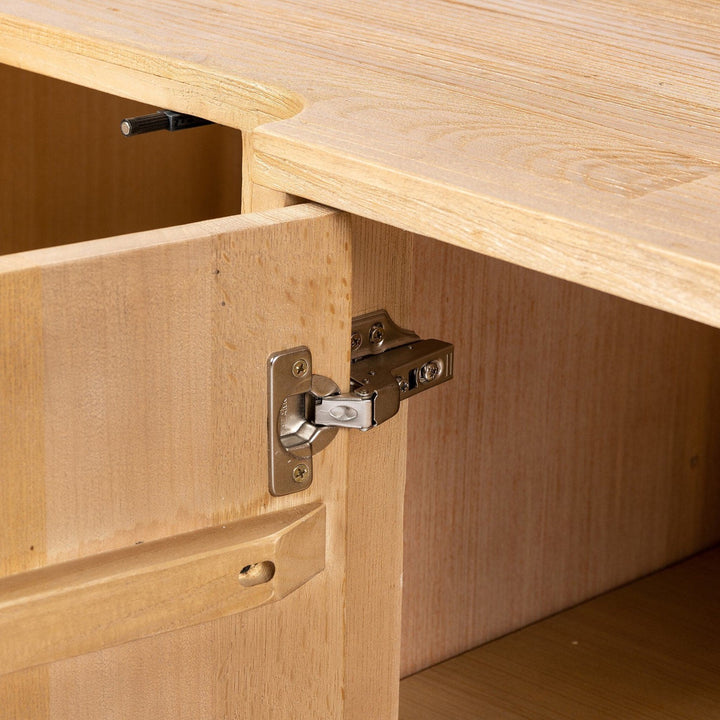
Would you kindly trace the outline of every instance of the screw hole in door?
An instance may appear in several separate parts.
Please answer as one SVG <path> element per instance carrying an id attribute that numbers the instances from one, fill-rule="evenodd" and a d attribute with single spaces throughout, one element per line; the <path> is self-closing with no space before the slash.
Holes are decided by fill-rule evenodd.
<path id="1" fill-rule="evenodd" d="M 273 562 L 269 561 L 263 561 L 263 562 L 247 565 L 241 570 L 238 577 L 240 584 L 246 587 L 251 587 L 269 582 L 274 577 L 275 571 L 275 566 Z"/>

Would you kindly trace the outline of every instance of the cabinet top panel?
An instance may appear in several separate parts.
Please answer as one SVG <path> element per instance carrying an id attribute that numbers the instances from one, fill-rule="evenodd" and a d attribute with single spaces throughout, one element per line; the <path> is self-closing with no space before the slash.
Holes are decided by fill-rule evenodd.
<path id="1" fill-rule="evenodd" d="M 127 0 L 114 4 L 90 0 L 4 0 L 0 14 L 0 58 L 1 62 L 253 131 L 253 181 L 720 327 L 720 5 L 714 0 L 456 0 L 231 0 Z"/>

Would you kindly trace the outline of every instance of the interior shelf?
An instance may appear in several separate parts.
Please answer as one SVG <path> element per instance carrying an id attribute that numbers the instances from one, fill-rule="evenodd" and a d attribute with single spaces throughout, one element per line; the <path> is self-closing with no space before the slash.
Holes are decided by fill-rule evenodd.
<path id="1" fill-rule="evenodd" d="M 536 720 L 570 718 L 628 720 L 632 719 L 689 720 L 720 718 L 720 548 L 716 548 L 402 680 L 400 720 L 464 720 L 483 718 L 510 720 L 532 718 Z"/>

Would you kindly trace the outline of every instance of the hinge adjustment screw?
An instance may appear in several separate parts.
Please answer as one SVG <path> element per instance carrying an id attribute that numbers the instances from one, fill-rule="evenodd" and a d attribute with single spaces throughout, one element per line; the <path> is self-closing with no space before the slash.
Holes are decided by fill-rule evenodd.
<path id="1" fill-rule="evenodd" d="M 441 374 L 442 370 L 441 363 L 435 360 L 426 363 L 421 367 L 419 375 L 421 382 L 428 383 L 433 381 Z"/>
<path id="2" fill-rule="evenodd" d="M 360 348 L 362 344 L 362 337 L 359 332 L 353 332 L 351 336 L 351 350 L 354 351 Z"/>

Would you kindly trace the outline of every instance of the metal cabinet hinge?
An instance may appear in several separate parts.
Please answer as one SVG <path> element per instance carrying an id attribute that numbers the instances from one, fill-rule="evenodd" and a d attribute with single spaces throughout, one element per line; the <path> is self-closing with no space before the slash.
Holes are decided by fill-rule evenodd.
<path id="1" fill-rule="evenodd" d="M 433 339 L 423 340 L 413 332 L 398 327 L 383 309 L 354 319 L 352 324 L 351 345 L 350 391 L 343 393 L 332 379 L 312 373 L 312 354 L 305 346 L 273 353 L 268 360 L 268 390 L 269 488 L 272 495 L 285 495 L 306 489 L 312 482 L 312 456 L 327 446 L 341 427 L 368 431 L 398 413 L 400 401 L 449 380 L 453 377 L 453 344 Z"/>

